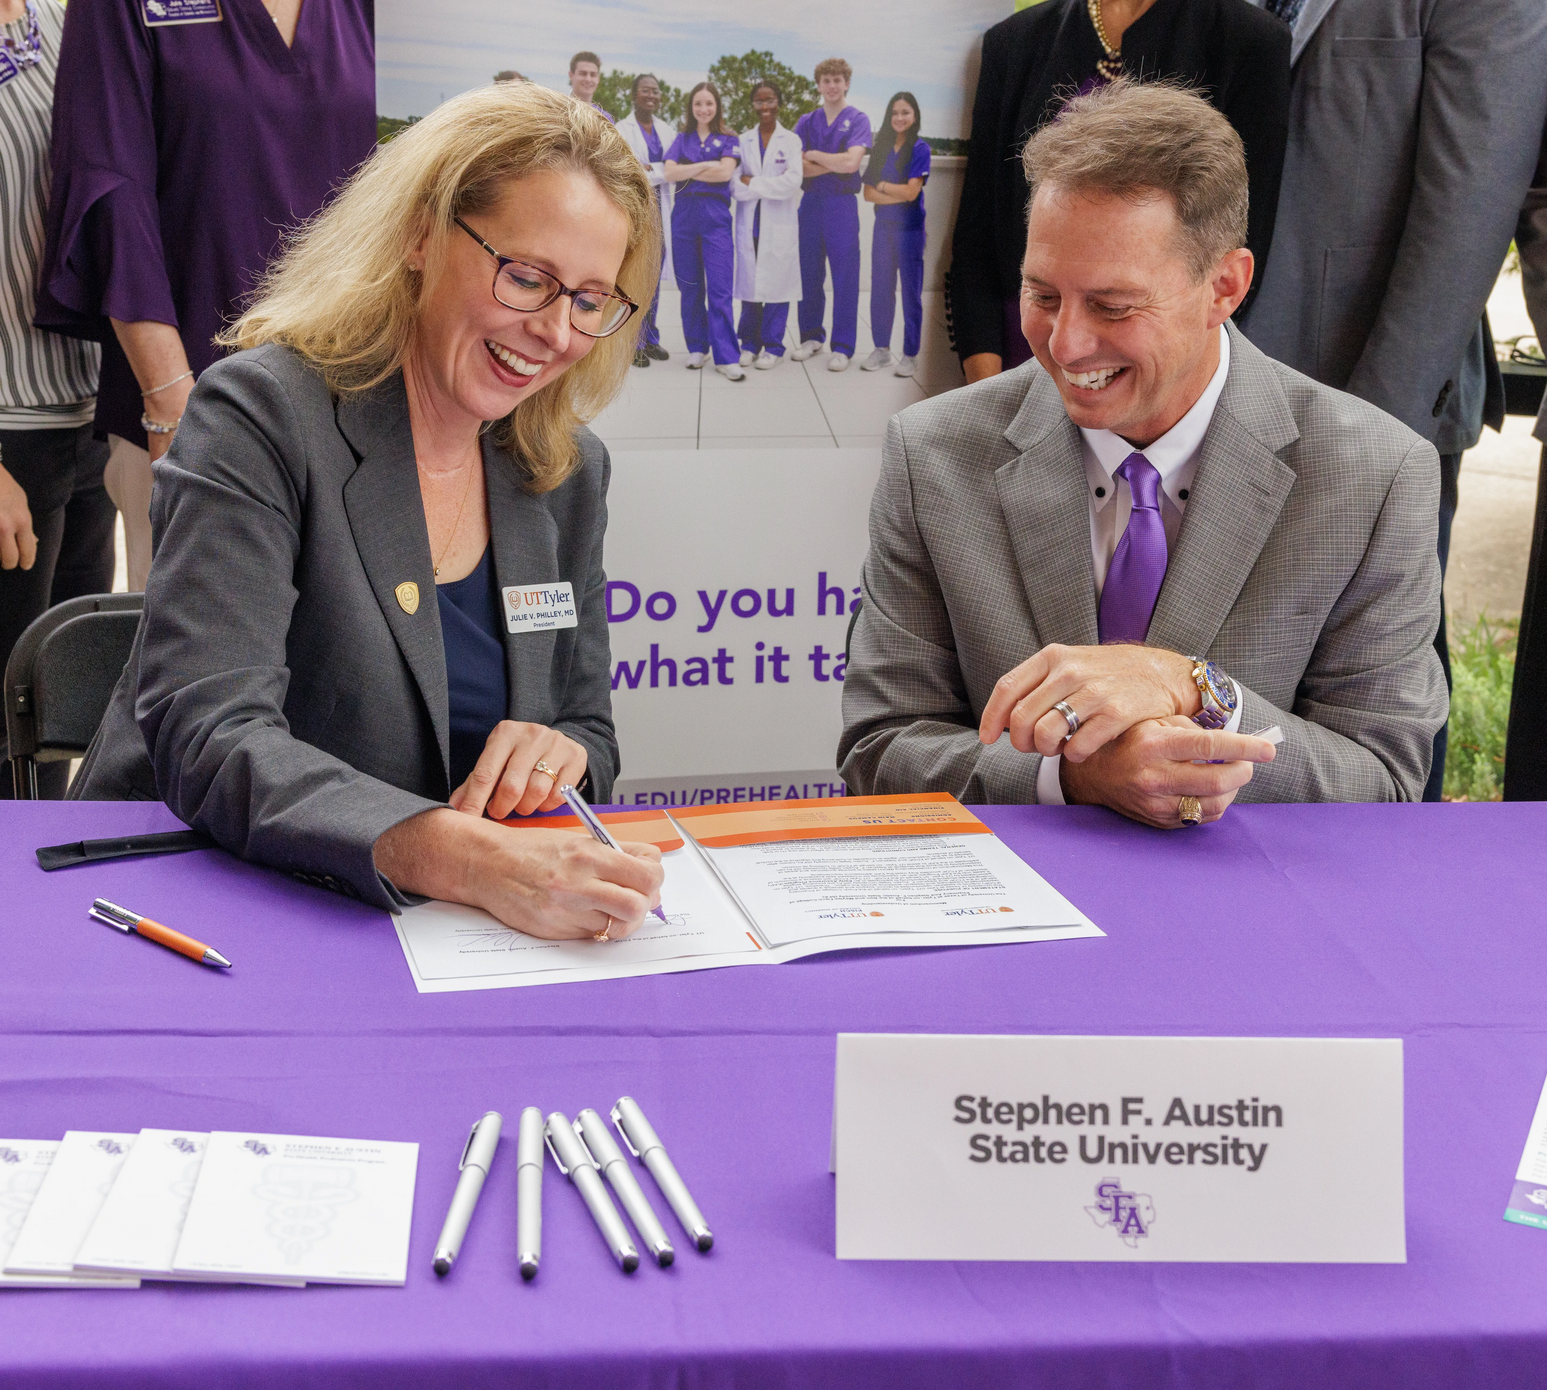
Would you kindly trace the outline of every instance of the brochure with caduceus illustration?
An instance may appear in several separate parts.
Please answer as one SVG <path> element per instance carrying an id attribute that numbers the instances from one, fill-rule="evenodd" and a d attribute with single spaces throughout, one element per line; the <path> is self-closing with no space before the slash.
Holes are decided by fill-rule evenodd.
<path id="1" fill-rule="evenodd" d="M 176 1274 L 231 1278 L 283 1278 L 325 1283 L 401 1285 L 405 1282 L 418 1144 L 217 1131 L 210 1134 L 173 1265 Z"/>

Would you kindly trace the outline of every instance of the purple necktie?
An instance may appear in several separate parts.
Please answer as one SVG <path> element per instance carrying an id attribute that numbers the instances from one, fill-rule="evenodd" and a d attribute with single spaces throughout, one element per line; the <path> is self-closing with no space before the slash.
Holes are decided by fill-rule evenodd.
<path id="1" fill-rule="evenodd" d="M 1099 641 L 1144 643 L 1166 571 L 1168 558 L 1167 541 L 1159 506 L 1160 474 L 1141 452 L 1134 452 L 1118 468 L 1114 476 L 1127 480 L 1133 505 L 1127 525 L 1113 555 L 1102 592 L 1099 611 Z"/>

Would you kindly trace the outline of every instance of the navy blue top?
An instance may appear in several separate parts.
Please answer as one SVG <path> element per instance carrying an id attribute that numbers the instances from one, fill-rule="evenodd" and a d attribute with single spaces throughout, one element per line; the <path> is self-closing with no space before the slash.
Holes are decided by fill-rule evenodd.
<path id="1" fill-rule="evenodd" d="M 508 683 L 500 599 L 491 548 L 487 546 L 476 568 L 464 579 L 439 585 L 436 590 L 447 668 L 450 722 L 450 785 L 453 790 L 464 782 L 473 769 L 495 725 L 508 716 Z"/>

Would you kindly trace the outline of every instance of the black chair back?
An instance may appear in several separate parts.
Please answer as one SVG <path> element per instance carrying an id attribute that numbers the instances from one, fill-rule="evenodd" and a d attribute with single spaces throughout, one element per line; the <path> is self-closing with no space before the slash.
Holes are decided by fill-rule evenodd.
<path id="1" fill-rule="evenodd" d="M 50 608 L 25 630 L 10 655 L 4 674 L 5 726 L 16 798 L 38 799 L 37 764 L 82 757 L 93 738 L 132 649 L 143 605 L 142 593 L 86 595 Z"/>

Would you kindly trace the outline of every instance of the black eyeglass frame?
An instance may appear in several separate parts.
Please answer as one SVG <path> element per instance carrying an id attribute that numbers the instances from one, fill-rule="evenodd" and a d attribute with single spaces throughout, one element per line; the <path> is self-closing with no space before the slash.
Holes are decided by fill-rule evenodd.
<path id="1" fill-rule="evenodd" d="M 491 290 L 498 303 L 517 312 L 538 312 L 552 304 L 559 297 L 568 296 L 571 300 L 570 324 L 574 331 L 597 341 L 615 335 L 639 312 L 640 306 L 616 286 L 611 292 L 579 290 L 568 287 L 543 268 L 500 253 L 459 217 L 454 216 L 452 221 L 496 260 L 496 268 Z M 529 309 L 509 304 L 497 295 L 497 284 L 507 265 L 517 265 L 533 271 L 553 281 L 557 287 L 552 294 L 540 304 Z M 596 294 L 621 301 L 629 310 L 616 326 L 601 334 L 593 334 L 575 325 L 573 321 L 574 298 L 581 294 Z"/>

